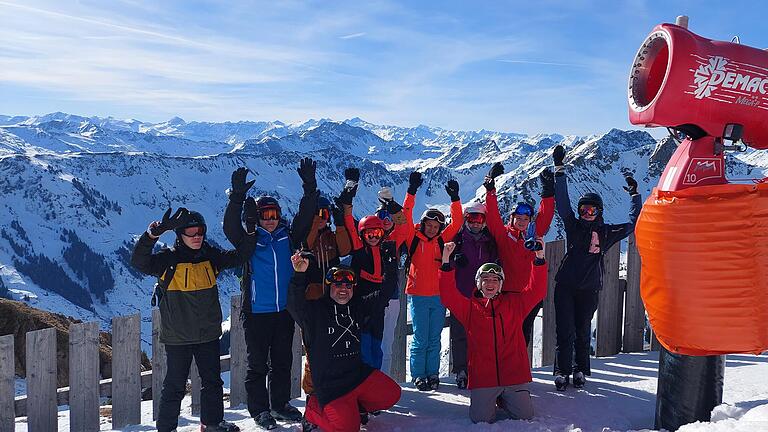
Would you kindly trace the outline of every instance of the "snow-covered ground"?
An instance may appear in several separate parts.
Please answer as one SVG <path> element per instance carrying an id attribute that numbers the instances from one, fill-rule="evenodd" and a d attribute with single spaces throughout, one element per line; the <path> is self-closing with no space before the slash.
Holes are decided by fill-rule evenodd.
<path id="1" fill-rule="evenodd" d="M 446 376 L 438 392 L 418 392 L 409 384 L 404 384 L 402 397 L 396 406 L 371 420 L 364 430 L 371 431 L 496 431 L 511 430 L 536 432 L 643 431 L 653 428 L 658 357 L 656 351 L 593 359 L 593 374 L 586 388 L 578 391 L 571 389 L 563 393 L 555 391 L 551 381 L 551 367 L 534 369 L 534 382 L 530 385 L 537 417 L 532 421 L 503 420 L 492 425 L 484 424 L 473 425 L 468 417 L 469 391 L 459 391 Z M 696 423 L 682 427 L 680 432 L 768 431 L 768 356 L 730 355 L 727 359 L 723 405 L 715 409 L 712 423 Z M 237 409 L 226 409 L 226 418 L 240 426 L 243 431 L 258 431 L 243 405 Z M 191 416 L 189 396 L 184 401 L 179 432 L 190 432 L 199 430 L 197 419 Z M 142 403 L 142 424 L 123 429 L 125 431 L 145 431 L 154 430 L 151 414 L 151 400 Z M 69 431 L 69 413 L 63 408 L 59 413 L 59 431 Z M 16 431 L 27 431 L 25 419 L 17 419 Z M 300 430 L 297 425 L 282 424 L 280 430 Z M 109 418 L 102 417 L 102 430 L 110 430 Z M 303 410 L 303 402 L 297 399 L 294 404 Z"/>

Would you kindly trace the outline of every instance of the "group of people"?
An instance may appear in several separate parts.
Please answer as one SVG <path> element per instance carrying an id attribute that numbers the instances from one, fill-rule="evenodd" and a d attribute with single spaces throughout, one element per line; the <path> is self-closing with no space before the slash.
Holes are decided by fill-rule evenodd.
<path id="1" fill-rule="evenodd" d="M 163 384 L 156 428 L 162 432 L 175 430 L 192 358 L 196 362 L 201 379 L 201 415 L 202 431 L 233 432 L 240 428 L 224 420 L 219 354 L 222 318 L 216 280 L 222 269 L 242 267 L 242 310 L 247 352 L 246 401 L 250 415 L 263 430 L 276 429 L 277 421 L 301 422 L 304 430 L 356 431 L 368 416 L 393 407 L 400 398 L 401 386 L 390 378 L 392 340 L 399 312 L 400 287 L 404 285 L 413 328 L 410 350 L 410 378 L 419 392 L 439 389 L 440 338 L 448 308 L 450 312 L 450 336 L 456 385 L 470 390 L 470 417 L 473 422 L 492 422 L 499 418 L 530 419 L 534 416 L 528 385 L 532 378 L 526 345 L 531 343 L 533 324 L 547 291 L 547 270 L 543 239 L 557 209 L 565 228 L 568 250 L 555 278 L 556 343 L 555 386 L 564 391 L 573 375 L 573 386 L 582 388 L 589 370 L 590 327 L 602 283 L 604 251 L 631 233 L 642 205 L 635 180 L 628 176 L 626 189 L 633 199 L 629 223 L 615 225 L 604 223 L 602 199 L 592 192 L 580 198 L 575 216 L 568 195 L 562 145 L 553 150 L 554 169 L 546 168 L 539 176 L 542 187 L 538 212 L 530 203 L 518 203 L 505 225 L 499 210 L 494 181 L 505 172 L 500 162 L 493 165 L 484 180 L 485 204 L 474 202 L 462 208 L 458 182 L 449 179 L 444 188 L 450 200 L 450 221 L 438 208 L 428 208 L 415 223 L 416 193 L 423 183 L 421 172 L 410 173 L 406 197 L 400 205 L 386 186 L 378 192 L 378 211 L 356 220 L 352 212 L 361 174 L 355 167 L 344 170 L 345 187 L 332 200 L 322 196 L 317 186 L 315 161 L 304 157 L 298 169 L 304 193 L 290 226 L 277 200 L 272 196 L 248 197 L 255 180 L 247 181 L 248 169 L 240 168 L 234 171 L 222 230 L 235 249 L 224 251 L 205 242 L 207 226 L 201 214 L 182 208 L 151 223 L 134 248 L 132 262 L 140 271 L 158 278 L 153 297 L 161 312 L 160 341 L 166 345 L 168 371 Z M 302 385 L 307 398 L 304 414 L 290 404 L 293 325 L 299 325 L 306 356 Z M 166 231 L 176 232 L 175 246 L 153 252 L 157 239 Z"/>

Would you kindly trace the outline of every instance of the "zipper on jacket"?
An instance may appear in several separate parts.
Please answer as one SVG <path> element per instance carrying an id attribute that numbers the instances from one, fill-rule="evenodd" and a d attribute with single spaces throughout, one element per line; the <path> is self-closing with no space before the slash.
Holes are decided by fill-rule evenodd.
<path id="1" fill-rule="evenodd" d="M 213 282 L 212 282 L 207 266 L 205 269 L 206 275 L 208 279 L 209 284 L 213 285 Z"/>
<path id="2" fill-rule="evenodd" d="M 275 291 L 275 296 L 276 296 L 275 300 L 276 312 L 280 312 L 279 303 L 279 293 L 278 266 L 278 260 L 274 245 L 274 241 L 270 243 L 273 254 L 274 269 Z"/>
<path id="3" fill-rule="evenodd" d="M 505 340 L 505 334 L 503 322 L 504 324 L 504 322 L 502 313 L 500 311 L 499 316 L 499 321 L 503 324 L 501 325 L 500 326 L 503 340 L 504 338 Z"/>
<path id="4" fill-rule="evenodd" d="M 495 359 L 495 363 L 497 382 L 497 386 L 501 386 L 499 369 L 498 354 L 498 350 L 497 333 L 496 329 L 495 308 L 492 300 L 491 302 L 492 312 L 493 327 L 494 345 Z"/>
<path id="5" fill-rule="evenodd" d="M 184 284 L 185 288 L 188 288 L 188 276 L 189 270 L 187 267 L 185 270 L 185 280 Z"/>

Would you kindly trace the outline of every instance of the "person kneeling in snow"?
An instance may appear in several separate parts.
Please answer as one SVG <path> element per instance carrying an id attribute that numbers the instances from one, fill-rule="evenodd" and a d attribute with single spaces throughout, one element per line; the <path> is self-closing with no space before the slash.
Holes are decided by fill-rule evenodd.
<path id="1" fill-rule="evenodd" d="M 288 310 L 302 329 L 302 336 L 312 368 L 311 372 L 315 393 L 309 398 L 305 414 L 308 421 L 327 432 L 359 431 L 361 423 L 360 412 L 371 412 L 389 409 L 399 400 L 401 392 L 399 385 L 383 373 L 364 363 L 361 357 L 361 330 L 373 314 L 382 313 L 392 292 L 366 298 L 352 295 L 357 280 L 354 272 L 350 267 L 339 266 L 328 269 L 325 279 L 329 295 L 316 300 L 307 300 L 304 294 L 306 273 L 310 261 L 298 252 L 291 257 L 295 272 L 291 280 L 288 296 Z"/>
<path id="2" fill-rule="evenodd" d="M 470 417 L 473 422 L 495 422 L 497 404 L 511 419 L 531 419 L 534 414 L 528 386 L 532 379 L 529 360 L 522 328 L 523 321 L 528 314 L 546 295 L 547 277 L 547 267 L 544 259 L 543 240 L 537 238 L 543 249 L 536 251 L 529 281 L 530 288 L 519 293 L 503 292 L 504 270 L 496 263 L 484 263 L 477 271 L 475 280 L 476 289 L 471 298 L 464 297 L 457 288 L 455 276 L 450 264 L 450 257 L 456 247 L 456 243 L 446 243 L 442 255 L 442 266 L 439 273 L 439 288 L 442 302 L 466 329 L 468 350 L 468 387 L 470 391 Z"/>

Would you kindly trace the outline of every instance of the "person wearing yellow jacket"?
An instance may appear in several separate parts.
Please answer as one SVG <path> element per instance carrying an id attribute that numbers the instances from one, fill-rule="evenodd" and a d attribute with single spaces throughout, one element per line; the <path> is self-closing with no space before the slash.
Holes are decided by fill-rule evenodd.
<path id="1" fill-rule="evenodd" d="M 407 231 L 405 244 L 408 251 L 408 274 L 406 288 L 410 313 L 413 325 L 413 337 L 410 347 L 410 371 L 413 382 L 420 391 L 435 390 L 439 387 L 440 341 L 445 318 L 445 307 L 441 304 L 438 280 L 443 245 L 455 237 L 463 221 L 463 212 L 459 195 L 459 186 L 456 180 L 447 181 L 445 189 L 451 200 L 451 222 L 446 226 L 445 214 L 432 207 L 424 212 L 419 224 L 413 224 L 413 213 L 416 192 L 423 182 L 422 174 L 414 171 L 409 178 L 409 188 L 403 207 L 407 221 L 406 226 Z"/>

